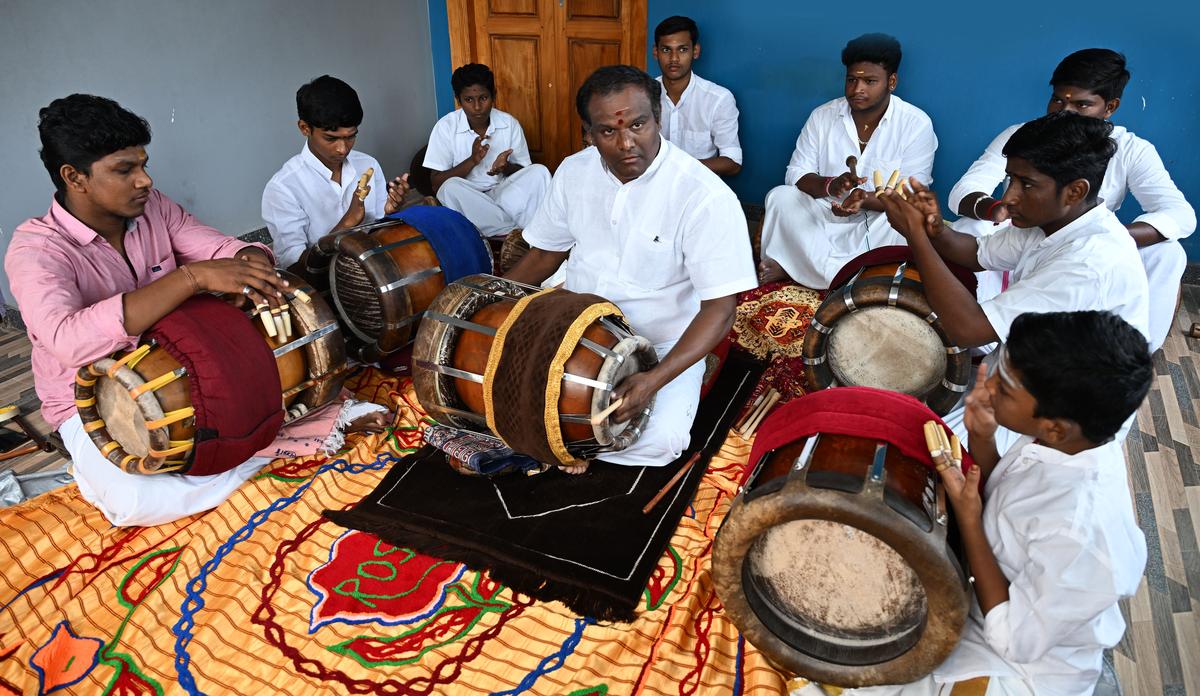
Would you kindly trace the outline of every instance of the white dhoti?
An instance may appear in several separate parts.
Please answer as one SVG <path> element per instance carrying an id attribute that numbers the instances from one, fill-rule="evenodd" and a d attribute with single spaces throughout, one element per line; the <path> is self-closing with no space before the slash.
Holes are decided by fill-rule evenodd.
<path id="1" fill-rule="evenodd" d="M 547 168 L 539 164 L 532 164 L 524 167 L 489 190 L 481 190 L 477 185 L 463 178 L 453 177 L 443 183 L 437 193 L 437 199 L 443 205 L 461 213 L 471 221 L 485 237 L 505 236 L 513 229 L 528 226 L 546 194 L 549 188 L 551 177 Z"/>
<path id="2" fill-rule="evenodd" d="M 848 217 L 839 217 L 833 214 L 828 201 L 814 199 L 794 186 L 783 185 L 773 188 L 767 196 L 762 236 L 762 255 L 777 262 L 795 282 L 813 289 L 827 289 L 835 275 L 853 258 L 871 249 L 893 245 L 906 245 L 906 239 L 892 228 L 883 214 L 867 211 Z"/>
<path id="3" fill-rule="evenodd" d="M 1186 252 L 1177 240 L 1168 240 L 1160 243 L 1140 248 L 1139 252 L 1145 269 L 1149 287 L 1149 332 L 1150 349 L 1152 353 L 1161 347 L 1175 321 L 1178 296 L 1182 276 L 1187 264 Z"/>
<path id="4" fill-rule="evenodd" d="M 272 460 L 267 457 L 253 457 L 232 470 L 209 476 L 193 476 L 174 474 L 142 475 L 125 473 L 103 456 L 83 429 L 80 416 L 75 414 L 58 428 L 73 463 L 73 473 L 83 497 L 99 509 L 114 526 L 150 526 L 165 523 L 208 510 L 225 501 L 241 485 Z"/>
<path id="5" fill-rule="evenodd" d="M 700 360 L 663 387 L 656 395 L 651 414 L 645 431 L 635 443 L 620 452 L 604 454 L 599 457 L 602 461 L 629 466 L 664 466 L 679 458 L 689 444 L 691 428 L 696 414 L 706 361 Z M 669 351 L 669 347 L 655 346 L 660 359 Z"/>

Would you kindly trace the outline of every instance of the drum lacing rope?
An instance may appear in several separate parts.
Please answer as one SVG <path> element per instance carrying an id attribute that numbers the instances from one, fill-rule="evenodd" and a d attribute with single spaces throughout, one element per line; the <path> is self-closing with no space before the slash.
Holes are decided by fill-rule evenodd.
<path id="1" fill-rule="evenodd" d="M 145 425 L 147 429 L 152 430 L 176 423 L 194 415 L 194 407 L 190 406 L 164 413 L 163 417 L 158 419 L 145 421 Z"/>
<path id="2" fill-rule="evenodd" d="M 186 368 L 180 367 L 129 390 L 129 396 L 135 400 L 142 395 L 148 392 L 155 391 L 167 385 L 186 374 Z"/>
<path id="3" fill-rule="evenodd" d="M 149 344 L 145 344 L 138 347 L 115 361 L 106 371 L 107 376 L 111 379 L 116 377 L 116 374 L 122 366 L 127 366 L 131 369 L 149 353 L 153 346 Z"/>
<path id="4" fill-rule="evenodd" d="M 195 441 L 190 439 L 181 441 L 173 440 L 168 440 L 168 448 L 164 450 L 158 450 L 151 448 L 149 451 L 150 456 L 156 458 L 164 458 L 176 454 L 180 454 L 193 448 Z"/>

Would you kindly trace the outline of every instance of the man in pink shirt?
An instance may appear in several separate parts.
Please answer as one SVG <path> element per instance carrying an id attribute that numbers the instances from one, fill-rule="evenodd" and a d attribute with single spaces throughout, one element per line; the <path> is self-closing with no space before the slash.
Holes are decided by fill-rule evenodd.
<path id="1" fill-rule="evenodd" d="M 279 304 L 287 284 L 274 272 L 271 252 L 261 245 L 248 245 L 203 224 L 151 185 L 145 148 L 151 139 L 148 123 L 110 99 L 78 94 L 54 101 L 39 112 L 40 155 L 57 190 L 47 214 L 16 227 L 4 264 L 32 344 L 32 368 L 45 419 L 60 432 L 72 457 L 81 493 L 117 525 L 153 524 L 208 509 L 221 502 L 263 463 L 254 459 L 222 475 L 195 477 L 168 474 L 150 477 L 125 474 L 102 457 L 82 428 L 74 406 L 73 377 L 79 367 L 115 351 L 135 346 L 139 335 L 194 294 L 204 292 L 241 293 L 254 303 Z"/>

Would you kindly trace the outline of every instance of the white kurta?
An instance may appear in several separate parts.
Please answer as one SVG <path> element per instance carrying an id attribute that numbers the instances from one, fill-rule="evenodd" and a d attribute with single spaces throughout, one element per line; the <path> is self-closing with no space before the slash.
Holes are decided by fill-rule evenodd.
<path id="1" fill-rule="evenodd" d="M 1186 254 L 1178 241 L 1194 233 L 1197 215 L 1172 180 L 1154 146 L 1121 126 L 1115 126 L 1111 135 L 1118 147 L 1108 166 L 1098 195 L 1109 210 L 1117 211 L 1123 203 L 1127 192 L 1132 194 L 1144 212 L 1133 221 L 1151 225 L 1165 237 L 1166 241 L 1139 249 L 1150 290 L 1149 338 L 1152 352 L 1160 347 L 1174 322 L 1176 299 L 1186 262 Z M 970 194 L 980 192 L 991 194 L 1005 178 L 1005 159 L 1002 153 L 1003 147 L 1021 125 L 1010 127 L 998 135 L 950 191 L 948 201 L 950 209 L 956 214 L 963 199 Z M 1009 225 L 994 226 L 988 222 L 963 218 L 955 223 L 955 229 L 979 236 L 985 236 Z M 998 286 L 998 280 L 981 278 L 982 282 Z"/>
<path id="2" fill-rule="evenodd" d="M 370 183 L 371 189 L 364 203 L 364 224 L 383 217 L 387 198 L 386 178 L 379 163 L 371 155 L 352 150 L 343 163 L 340 184 L 332 180 L 332 172 L 311 152 L 306 144 L 298 154 L 289 159 L 269 181 L 264 189 L 261 206 L 263 219 L 272 237 L 278 267 L 285 268 L 295 263 L 306 249 L 332 230 L 348 210 L 360 176 L 369 168 L 375 168 Z"/>
<path id="3" fill-rule="evenodd" d="M 1117 314 L 1145 335 L 1149 332 L 1149 292 L 1133 239 L 1112 212 L 1100 204 L 1048 237 L 1038 228 L 1021 229 L 1008 225 L 1000 231 L 979 239 L 978 262 L 985 270 L 1010 272 L 1010 284 L 1006 291 L 979 303 L 1001 342 L 1006 340 L 1012 323 L 1018 315 L 1028 312 L 1053 312 L 1107 310 Z M 961 403 L 943 419 L 967 443 L 967 435 L 963 421 L 964 407 Z M 1017 436 L 1002 427 L 997 434 L 997 443 L 1002 452 Z M 1118 435 L 1118 441 L 1123 441 L 1129 426 L 1128 422 Z"/>
<path id="4" fill-rule="evenodd" d="M 618 305 L 635 331 L 652 342 L 661 357 L 673 347 L 700 309 L 700 301 L 728 296 L 757 286 L 744 215 L 734 193 L 710 169 L 662 138 L 659 153 L 642 176 L 624 185 L 608 171 L 594 146 L 569 157 L 559 166 L 544 204 L 523 236 L 530 246 L 551 251 L 572 251 L 564 266 L 566 290 L 598 294 Z M 621 452 L 604 455 L 603 460 L 620 464 L 662 466 L 677 458 L 687 446 L 703 371 L 703 361 L 698 362 L 658 392 L 647 430 L 635 444 Z"/>
<path id="5" fill-rule="evenodd" d="M 661 132 L 664 137 L 697 159 L 701 160 L 719 156 L 727 157 L 740 165 L 743 160 L 743 153 L 738 136 L 738 121 L 739 113 L 732 91 L 692 73 L 688 86 L 684 90 L 677 104 L 671 101 L 664 85 L 661 97 Z"/>
<path id="6" fill-rule="evenodd" d="M 924 112 L 893 94 L 883 117 L 864 150 L 860 152 L 856 129 L 847 100 L 843 97 L 828 102 L 813 111 L 801 132 L 786 172 L 784 185 L 772 189 L 767 196 L 762 236 L 763 256 L 777 261 L 793 280 L 807 287 L 823 290 L 847 262 L 863 252 L 882 246 L 906 244 L 904 238 L 892 228 L 883 214 L 865 211 L 850 217 L 836 217 L 831 210 L 832 198 L 815 199 L 795 187 L 796 182 L 806 174 L 814 173 L 824 176 L 837 176 L 847 171 L 846 160 L 851 154 L 858 158 L 857 173 L 868 180 L 861 188 L 873 192 L 872 173 L 878 169 L 886 179 L 896 169 L 905 177 L 913 176 L 929 186 L 937 141 L 930 119 Z"/>
<path id="7" fill-rule="evenodd" d="M 526 140 L 520 124 L 511 114 L 492 108 L 486 142 L 489 148 L 482 161 L 474 166 L 466 177 L 453 177 L 442 184 L 437 193 L 438 202 L 463 214 L 487 237 L 505 235 L 513 229 L 527 227 L 549 187 L 550 173 L 544 166 L 532 164 Z M 478 134 L 471 128 L 463 111 L 459 109 L 442 117 L 434 126 L 427 147 L 424 166 L 436 171 L 447 171 L 470 157 Z M 522 165 L 522 169 L 510 176 L 488 174 L 498 156 L 511 148 L 508 163 Z"/>

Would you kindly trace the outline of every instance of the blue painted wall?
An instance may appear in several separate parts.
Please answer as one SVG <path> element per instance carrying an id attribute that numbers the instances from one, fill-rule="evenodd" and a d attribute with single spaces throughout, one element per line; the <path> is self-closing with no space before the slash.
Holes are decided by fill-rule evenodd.
<path id="1" fill-rule="evenodd" d="M 897 94 L 925 110 L 933 120 L 940 143 L 934 170 L 935 186 L 942 196 L 1003 127 L 1043 114 L 1049 93 L 1048 78 L 1058 61 L 1073 50 L 1093 46 L 1111 47 L 1126 54 L 1132 78 L 1114 120 L 1155 144 L 1175 181 L 1194 207 L 1200 202 L 1200 71 L 1194 66 L 1200 51 L 1200 3 L 1170 2 L 1115 3 L 1060 3 L 1026 0 L 988 4 L 986 10 L 972 9 L 971 3 L 904 3 L 863 0 L 852 4 L 800 3 L 793 0 L 759 0 L 751 3 L 720 0 L 648 0 L 649 40 L 655 25 L 667 16 L 684 13 L 699 22 L 703 52 L 694 70 L 732 90 L 739 103 L 745 166 L 730 183 L 741 199 L 760 203 L 768 190 L 779 183 L 803 122 L 814 107 L 841 94 L 844 72 L 839 53 L 848 39 L 873 30 L 895 34 L 905 48 Z M 429 0 L 439 113 L 453 108 L 444 0 Z M 1200 234 L 1184 241 L 1192 261 L 1200 261 Z M 1139 211 L 1130 197 L 1120 213 L 1129 220 Z M 658 67 L 648 47 L 648 64 L 655 75 Z"/>

